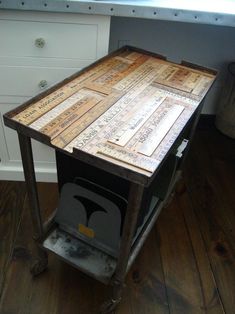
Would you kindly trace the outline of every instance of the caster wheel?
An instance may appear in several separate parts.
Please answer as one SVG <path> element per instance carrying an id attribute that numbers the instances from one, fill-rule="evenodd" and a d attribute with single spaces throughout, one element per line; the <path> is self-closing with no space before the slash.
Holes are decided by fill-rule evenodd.
<path id="1" fill-rule="evenodd" d="M 44 259 L 35 259 L 32 263 L 30 269 L 31 274 L 35 277 L 36 276 L 37 276 L 43 272 L 47 269 L 48 262 L 47 258 L 42 258 Z"/>

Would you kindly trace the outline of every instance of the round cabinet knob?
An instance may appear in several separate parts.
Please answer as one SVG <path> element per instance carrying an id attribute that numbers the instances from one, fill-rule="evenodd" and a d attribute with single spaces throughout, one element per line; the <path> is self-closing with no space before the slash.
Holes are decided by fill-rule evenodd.
<path id="1" fill-rule="evenodd" d="M 46 88 L 48 86 L 48 82 L 45 80 L 41 80 L 38 85 L 41 89 Z"/>
<path id="2" fill-rule="evenodd" d="M 39 38 L 35 39 L 35 46 L 39 48 L 43 48 L 45 45 L 45 40 L 42 38 Z"/>

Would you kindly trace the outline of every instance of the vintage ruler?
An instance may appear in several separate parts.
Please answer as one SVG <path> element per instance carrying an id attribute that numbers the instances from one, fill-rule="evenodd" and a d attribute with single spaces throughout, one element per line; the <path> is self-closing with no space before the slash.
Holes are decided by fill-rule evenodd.
<path id="1" fill-rule="evenodd" d="M 107 126 L 110 128 L 115 122 L 115 118 L 118 120 L 129 112 L 132 107 L 130 102 L 138 103 L 138 97 L 142 98 L 142 97 L 150 95 L 152 90 L 152 93 L 156 92 L 156 88 L 148 85 L 154 79 L 154 74 L 150 73 L 144 81 L 139 83 L 122 97 L 105 112 L 97 119 L 92 123 L 82 132 L 64 147 L 65 150 L 72 152 L 73 147 L 81 148 L 98 135 L 101 130 Z M 87 118 L 92 119 L 91 116 Z M 108 132 L 108 130 L 105 131 Z"/>
<path id="2" fill-rule="evenodd" d="M 102 62 L 102 63 L 98 65 L 94 68 L 87 71 L 76 78 L 72 81 L 66 84 L 57 90 L 53 92 L 39 101 L 34 103 L 18 114 L 13 117 L 14 120 L 19 122 L 25 125 L 28 125 L 32 123 L 37 119 L 47 112 L 61 103 L 69 97 L 85 86 L 90 81 L 102 75 L 107 72 L 114 67 L 123 63 L 123 62 L 115 58 L 111 58 Z"/>
<path id="3" fill-rule="evenodd" d="M 56 137 L 58 135 L 69 126 L 79 119 L 91 109 L 98 104 L 101 100 L 100 98 L 86 96 L 80 100 L 75 104 L 71 107 L 59 115 L 55 118 L 49 123 L 40 130 L 42 133 L 46 134 L 52 139 Z"/>
<path id="4" fill-rule="evenodd" d="M 94 91 L 83 88 L 65 100 L 55 107 L 50 110 L 32 123 L 28 126 L 36 130 L 39 130 L 43 128 L 53 120 L 69 109 L 73 108 L 78 105 L 78 103 L 82 105 L 84 101 L 85 96 L 88 97 L 95 97 L 100 100 L 103 99 L 104 95 L 96 93 Z M 83 99 L 82 103 L 80 101 Z"/>
<path id="5" fill-rule="evenodd" d="M 151 156 L 173 125 L 180 115 L 184 109 L 184 106 L 177 105 L 173 105 L 166 113 L 155 128 L 151 129 L 152 128 L 148 128 L 148 135 L 144 138 L 144 142 L 141 138 L 140 141 L 141 145 L 137 148 L 137 152 L 147 156 Z"/>
<path id="6" fill-rule="evenodd" d="M 203 76 L 202 75 L 198 83 L 193 90 L 192 93 L 196 95 L 203 96 L 209 88 L 212 83 L 212 81 L 213 81 L 211 77 Z"/>
<path id="7" fill-rule="evenodd" d="M 126 58 L 130 60 L 134 60 L 134 61 L 139 58 L 142 54 L 138 52 L 130 52 L 130 53 L 126 55 Z"/>
<path id="8" fill-rule="evenodd" d="M 97 154 L 99 154 L 113 158 L 113 159 L 121 161 L 146 171 L 150 172 L 154 172 L 159 164 L 159 160 L 153 159 L 137 154 L 134 152 L 129 151 L 121 147 L 116 146 L 108 143 L 103 143 L 105 144 L 100 145 L 99 150 L 98 148 Z"/>
<path id="9" fill-rule="evenodd" d="M 72 146 L 76 147 L 78 138 L 80 139 L 79 148 L 89 153 L 95 154 L 96 148 L 104 139 L 115 144 L 117 144 L 114 137 L 116 135 L 124 136 L 125 142 L 120 144 L 125 144 L 125 149 L 136 151 L 136 147 L 143 144 L 144 140 L 147 140 L 153 130 L 156 130 L 159 123 L 164 116 L 172 106 L 173 104 L 182 106 L 192 113 L 195 109 L 196 101 L 180 96 L 179 94 L 175 95 L 168 91 L 157 86 L 150 85 L 141 92 L 125 107 L 115 116 L 112 115 L 112 109 L 103 115 L 96 121 L 69 144 L 71 152 L 72 150 Z M 146 112 L 149 108 L 144 109 L 148 101 L 152 100 L 160 100 L 160 102 L 156 104 L 155 110 L 151 116 L 146 119 L 144 115 L 141 115 Z M 141 124 L 143 118 L 146 123 Z M 105 120 L 111 123 L 104 124 Z M 139 89 L 138 84 L 135 88 Z M 136 119 L 132 120 L 133 115 Z M 131 125 L 131 129 L 127 127 Z M 159 95 L 162 97 L 159 99 Z M 119 102 L 123 100 L 122 98 Z M 141 114 L 139 112 L 140 109 Z"/>
<path id="10" fill-rule="evenodd" d="M 101 115 L 105 112 L 121 97 L 122 97 L 123 93 L 117 92 L 113 92 L 113 93 L 105 98 L 101 101 L 95 106 L 89 110 L 89 114 L 83 116 L 77 120 L 71 125 L 64 130 L 61 130 L 61 131 L 58 136 L 53 139 L 52 138 L 51 144 L 60 148 L 64 148 L 79 134 L 84 130 Z M 73 148 L 71 146 L 71 152 Z"/>
<path id="11" fill-rule="evenodd" d="M 146 63 L 146 62 L 149 58 L 148 56 L 142 55 L 134 61 L 130 63 L 130 60 L 121 59 L 116 57 L 116 58 L 120 63 L 115 66 L 114 66 L 108 71 L 102 75 L 94 79 L 89 81 L 86 85 L 86 87 L 99 91 L 104 92 L 108 94 L 112 91 L 112 87 L 122 79 L 127 76 L 131 73 L 135 73 L 139 71 L 138 68 L 142 68 Z"/>
<path id="12" fill-rule="evenodd" d="M 171 128 L 165 137 L 154 152 L 151 157 L 160 161 L 162 161 L 166 155 L 169 150 L 172 146 L 177 138 L 178 138 L 179 134 L 183 129 L 185 125 L 189 120 L 193 113 L 193 111 L 188 109 L 185 109 L 177 120 Z"/>
<path id="13" fill-rule="evenodd" d="M 121 146 L 125 146 L 127 143 L 134 135 L 144 124 L 151 116 L 164 100 L 165 100 L 166 96 L 158 90 L 154 94 L 153 96 L 149 95 L 146 99 L 141 99 L 138 105 L 134 109 L 136 110 L 131 110 L 128 114 L 124 116 L 124 121 L 122 120 L 119 121 L 120 126 L 118 130 L 108 141 Z"/>
<path id="14" fill-rule="evenodd" d="M 196 70 L 189 69 L 179 65 L 169 65 L 161 74 L 157 76 L 154 82 L 163 85 L 171 87 L 185 92 L 190 94 L 191 93 L 197 95 L 202 95 L 204 91 L 208 90 L 209 85 L 213 82 L 213 76 L 208 74 L 203 74 Z"/>
<path id="15" fill-rule="evenodd" d="M 169 95 L 164 89 L 164 93 L 168 96 L 164 101 L 154 113 L 147 121 L 144 125 L 133 137 L 126 145 L 124 148 L 133 151 L 138 152 L 139 147 L 145 143 L 153 132 L 157 132 L 159 129 L 158 127 L 160 122 L 163 120 L 167 113 L 172 107 L 174 105 L 179 105 L 184 107 L 184 109 L 178 118 L 172 126 L 169 131 L 157 147 L 153 144 L 156 148 L 150 158 L 155 158 L 158 160 L 162 160 L 162 153 L 166 154 L 185 125 L 186 121 L 188 121 L 191 116 L 196 108 L 194 104 L 191 104 L 190 100 L 188 104 L 186 100 L 184 101 L 177 97 L 176 99 L 171 95 Z"/>
<path id="16" fill-rule="evenodd" d="M 215 78 L 212 74 L 182 65 L 175 64 L 143 53 L 131 50 L 124 50 L 117 53 L 101 61 L 61 87 L 37 101 L 33 102 L 22 110 L 13 112 L 13 120 L 28 127 L 36 138 L 36 132 L 43 134 L 50 138 L 52 146 L 59 148 L 72 154 L 74 149 L 83 151 L 91 155 L 99 157 L 144 175 L 151 176 L 175 141 L 194 112 Z"/>
<path id="17" fill-rule="evenodd" d="M 116 84 L 113 87 L 117 90 L 126 90 L 130 88 L 139 82 L 139 81 L 144 80 L 147 75 L 151 72 L 152 72 L 155 78 L 163 72 L 168 66 L 161 60 L 157 60 L 153 58 L 149 58 L 148 60 L 136 69 L 136 70 L 125 77 Z"/>

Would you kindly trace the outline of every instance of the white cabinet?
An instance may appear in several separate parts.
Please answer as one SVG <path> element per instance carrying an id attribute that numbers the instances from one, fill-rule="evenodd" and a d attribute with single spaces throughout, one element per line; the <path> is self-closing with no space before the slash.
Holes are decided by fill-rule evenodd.
<path id="1" fill-rule="evenodd" d="M 2 116 L 6 112 L 11 110 L 23 102 L 47 88 L 105 55 L 108 51 L 110 22 L 110 17 L 106 16 L 74 14 L 9 11 L 0 11 L 0 156 L 1 160 L 0 165 L 0 180 L 21 180 L 24 178 L 21 164 L 17 133 L 10 129 L 4 126 Z M 53 150 L 40 143 L 33 141 L 33 150 L 35 162 L 37 179 L 40 181 L 56 181 L 55 161 Z"/>

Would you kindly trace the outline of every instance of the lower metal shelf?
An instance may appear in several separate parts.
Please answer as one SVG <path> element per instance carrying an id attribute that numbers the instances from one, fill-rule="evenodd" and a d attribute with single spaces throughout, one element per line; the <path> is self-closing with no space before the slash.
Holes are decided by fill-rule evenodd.
<path id="1" fill-rule="evenodd" d="M 72 236 L 72 235 L 58 228 L 57 228 L 52 231 L 44 241 L 42 246 L 49 251 L 52 252 L 65 261 L 90 276 L 98 280 L 103 283 L 108 284 L 110 280 L 114 273 L 116 266 L 116 259 L 101 251 Z"/>

